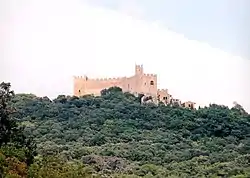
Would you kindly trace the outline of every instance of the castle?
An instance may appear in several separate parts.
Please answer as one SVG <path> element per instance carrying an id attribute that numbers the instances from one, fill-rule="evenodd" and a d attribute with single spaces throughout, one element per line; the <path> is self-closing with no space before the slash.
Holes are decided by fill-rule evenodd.
<path id="1" fill-rule="evenodd" d="M 130 77 L 111 78 L 97 79 L 91 79 L 86 76 L 74 77 L 74 96 L 80 96 L 92 94 L 98 97 L 101 93 L 101 90 L 116 86 L 121 88 L 123 92 L 128 92 L 136 95 L 140 94 L 144 94 L 146 96 L 151 96 L 154 103 L 158 103 L 159 101 L 167 105 L 168 104 L 177 105 L 185 107 L 190 108 L 190 109 L 195 108 L 195 103 L 190 101 L 182 103 L 179 99 L 175 99 L 169 94 L 168 89 L 157 89 L 157 74 L 145 74 L 143 70 L 143 65 L 135 65 L 135 74 Z"/>

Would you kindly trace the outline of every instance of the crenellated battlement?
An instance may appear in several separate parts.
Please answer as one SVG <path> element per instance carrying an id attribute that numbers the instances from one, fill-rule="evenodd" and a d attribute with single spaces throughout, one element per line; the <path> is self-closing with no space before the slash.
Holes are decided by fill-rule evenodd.
<path id="1" fill-rule="evenodd" d="M 162 101 L 166 104 L 176 104 L 181 105 L 181 101 L 175 98 L 173 98 L 168 89 L 158 89 L 157 86 L 157 74 L 144 73 L 143 65 L 135 65 L 135 72 L 133 76 L 125 77 L 116 77 L 94 78 L 90 78 L 86 75 L 82 76 L 74 76 L 74 95 L 79 96 L 88 95 L 86 94 L 100 95 L 102 90 L 106 88 L 115 87 L 113 86 L 120 87 L 124 92 L 128 92 L 137 94 L 139 93 L 154 97 L 157 101 Z M 186 102 L 182 105 L 185 107 L 193 108 L 195 104 L 195 103 L 190 102 Z"/>
<path id="2" fill-rule="evenodd" d="M 125 79 L 127 77 L 116 77 L 110 78 L 112 77 L 104 78 L 89 78 L 86 76 L 74 76 L 74 79 L 78 79 L 86 81 L 90 81 L 94 82 L 97 81 L 95 82 L 106 81 L 116 81 Z"/>
<path id="3" fill-rule="evenodd" d="M 156 91 L 160 92 L 164 92 L 168 93 L 168 89 L 159 89 Z"/>
<path id="4" fill-rule="evenodd" d="M 74 79 L 83 79 L 87 77 L 88 76 L 73 76 Z"/>
<path id="5" fill-rule="evenodd" d="M 155 74 L 143 74 L 144 76 L 151 77 L 157 77 L 157 75 Z"/>
<path id="6" fill-rule="evenodd" d="M 110 78 L 101 78 L 91 79 L 91 81 L 116 81 L 121 80 L 127 77 L 112 77 L 114 78 L 108 77 Z"/>

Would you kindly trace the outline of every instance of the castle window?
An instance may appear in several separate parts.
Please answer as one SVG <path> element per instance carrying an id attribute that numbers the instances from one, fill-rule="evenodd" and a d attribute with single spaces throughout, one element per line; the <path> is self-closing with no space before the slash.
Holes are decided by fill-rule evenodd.
<path id="1" fill-rule="evenodd" d="M 154 81 L 150 81 L 150 85 L 154 85 Z"/>
<path id="2" fill-rule="evenodd" d="M 80 93 L 81 91 L 82 90 L 77 91 Z"/>

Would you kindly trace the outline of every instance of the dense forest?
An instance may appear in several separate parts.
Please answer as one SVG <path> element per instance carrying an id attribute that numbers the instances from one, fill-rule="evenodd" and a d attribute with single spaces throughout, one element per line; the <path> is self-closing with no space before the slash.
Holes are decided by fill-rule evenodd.
<path id="1" fill-rule="evenodd" d="M 151 103 L 145 104 L 140 103 L 140 96 L 137 97 L 129 93 L 123 93 L 120 88 L 114 87 L 102 91 L 101 96 L 95 97 L 90 95 L 81 97 L 67 96 L 61 95 L 52 101 L 47 97 L 38 97 L 32 94 L 14 94 L 10 89 L 10 84 L 2 83 L 0 97 L 1 115 L 0 136 L 0 177 L 19 178 L 64 178 L 91 177 L 121 177 L 126 178 L 147 177 L 196 178 L 209 177 L 224 177 L 245 178 L 250 177 L 250 115 L 238 104 L 231 108 L 221 105 L 211 104 L 210 106 L 193 110 L 179 107 L 165 106 L 161 103 L 157 106 Z"/>

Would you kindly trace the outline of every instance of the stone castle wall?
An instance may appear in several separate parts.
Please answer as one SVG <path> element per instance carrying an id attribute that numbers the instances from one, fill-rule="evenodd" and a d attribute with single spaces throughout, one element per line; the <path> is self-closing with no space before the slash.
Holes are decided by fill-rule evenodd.
<path id="1" fill-rule="evenodd" d="M 128 77 L 112 78 L 108 78 L 90 79 L 87 77 L 74 77 L 74 95 L 76 96 L 80 96 L 89 94 L 100 95 L 101 90 L 115 86 L 120 87 L 125 92 L 137 93 L 141 93 L 151 95 L 156 97 L 157 93 L 157 75 L 153 74 L 144 74 L 143 71 L 143 67 L 136 64 L 135 68 L 135 72 L 134 76 Z"/>
<path id="2" fill-rule="evenodd" d="M 181 106 L 181 105 L 188 108 L 194 108 L 195 103 L 193 102 L 187 102 L 181 103 L 181 101 L 173 98 L 172 95 L 169 94 L 168 89 L 158 89 L 157 86 L 157 75 L 155 74 L 145 74 L 143 70 L 143 66 L 141 65 L 135 65 L 135 71 L 134 75 L 130 77 L 110 78 L 102 78 L 92 79 L 85 76 L 74 77 L 74 95 L 76 96 L 80 96 L 92 94 L 96 96 L 100 96 L 102 89 L 107 89 L 114 86 L 119 87 L 124 91 L 122 92 L 129 92 L 135 94 L 143 94 L 148 96 L 152 96 L 153 98 L 156 102 L 160 101 L 164 103 L 165 104 L 176 104 L 176 103 Z"/>

